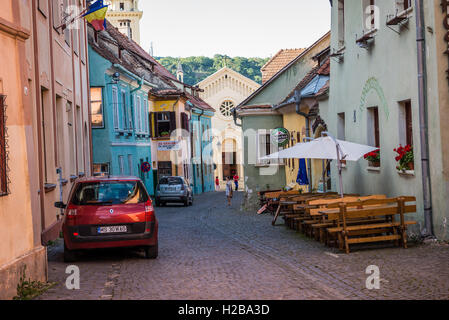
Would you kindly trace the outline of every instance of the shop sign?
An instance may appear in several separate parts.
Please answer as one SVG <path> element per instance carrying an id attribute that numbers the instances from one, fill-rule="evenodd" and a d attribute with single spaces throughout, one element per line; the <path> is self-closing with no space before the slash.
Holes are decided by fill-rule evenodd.
<path id="1" fill-rule="evenodd" d="M 272 143 L 280 147 L 284 147 L 285 146 L 288 144 L 290 138 L 290 134 L 288 130 L 284 128 L 277 128 L 271 131 L 271 139 Z"/>

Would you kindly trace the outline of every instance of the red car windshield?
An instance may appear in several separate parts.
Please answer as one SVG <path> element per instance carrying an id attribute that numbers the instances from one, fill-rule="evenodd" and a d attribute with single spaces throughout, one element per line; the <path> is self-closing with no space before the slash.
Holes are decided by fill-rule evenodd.
<path id="1" fill-rule="evenodd" d="M 99 182 L 81 183 L 77 186 L 71 201 L 74 205 L 100 205 L 123 204 L 135 204 L 144 203 L 149 200 L 148 194 L 140 182 L 136 181 L 103 181 Z"/>

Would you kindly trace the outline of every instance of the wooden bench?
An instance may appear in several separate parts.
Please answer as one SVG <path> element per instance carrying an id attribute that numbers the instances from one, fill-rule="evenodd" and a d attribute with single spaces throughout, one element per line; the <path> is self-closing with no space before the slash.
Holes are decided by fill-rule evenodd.
<path id="1" fill-rule="evenodd" d="M 334 208 L 338 207 L 340 203 L 358 203 L 369 200 L 387 199 L 386 195 L 373 195 L 361 197 L 357 196 L 355 197 L 351 195 L 343 198 L 337 199 L 317 201 L 310 202 L 311 206 L 315 206 L 318 208 L 310 208 L 309 213 L 313 219 L 304 222 L 306 231 L 310 237 L 314 237 L 315 239 L 324 243 L 328 241 L 325 229 L 334 226 L 338 217 L 336 215 L 329 217 L 324 216 L 319 213 L 323 208 Z M 363 219 L 350 219 L 347 221 L 349 225 L 356 225 L 362 223 L 371 223 L 382 222 L 383 218 L 367 219 Z"/>
<path id="2" fill-rule="evenodd" d="M 282 198 L 278 210 L 279 211 L 277 215 L 283 216 L 285 224 L 289 226 L 291 219 L 298 216 L 298 205 L 303 204 L 312 199 L 319 199 L 331 197 L 332 198 L 338 197 L 338 194 L 334 192 L 327 193 L 309 193 L 301 195 L 301 196 L 285 198 L 284 201 L 286 201 L 288 205 L 288 209 L 286 211 L 282 211 L 281 205 L 282 203 Z"/>
<path id="3" fill-rule="evenodd" d="M 402 243 L 403 247 L 407 249 L 407 236 L 406 231 L 408 226 L 417 223 L 414 221 L 405 221 L 405 214 L 416 212 L 416 205 L 407 205 L 407 203 L 416 201 L 416 197 L 398 197 L 400 198 L 378 199 L 361 201 L 346 203 L 339 203 L 337 209 L 327 209 L 320 212 L 330 219 L 335 219 L 337 225 L 326 229 L 328 233 L 337 235 L 339 248 L 347 253 L 350 253 L 349 245 L 359 243 L 364 243 L 386 241 L 395 241 L 396 244 Z M 356 225 L 351 225 L 349 222 L 356 219 L 365 220 L 367 221 Z M 383 217 L 384 222 L 376 223 L 371 220 L 378 219 Z M 399 220 L 395 221 L 398 214 Z"/>
<path id="4" fill-rule="evenodd" d="M 309 202 L 314 200 L 323 199 L 334 199 L 340 197 L 336 194 L 332 193 L 328 193 L 326 194 L 316 195 L 304 198 L 303 202 L 297 204 L 293 206 L 292 211 L 293 212 L 284 216 L 285 224 L 289 227 L 293 229 L 295 229 L 295 223 L 305 218 L 306 216 L 306 210 L 309 206 Z M 306 217 L 310 218 L 309 216 Z"/>

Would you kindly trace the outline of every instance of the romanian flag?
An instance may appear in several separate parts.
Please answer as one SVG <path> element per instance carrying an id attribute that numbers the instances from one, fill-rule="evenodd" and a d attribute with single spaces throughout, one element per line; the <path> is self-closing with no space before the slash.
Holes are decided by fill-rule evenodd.
<path id="1" fill-rule="evenodd" d="M 90 5 L 87 12 L 83 16 L 94 28 L 97 31 L 101 31 L 105 29 L 105 19 L 106 13 L 108 9 L 108 5 L 104 5 L 102 0 L 97 0 L 97 1 Z"/>

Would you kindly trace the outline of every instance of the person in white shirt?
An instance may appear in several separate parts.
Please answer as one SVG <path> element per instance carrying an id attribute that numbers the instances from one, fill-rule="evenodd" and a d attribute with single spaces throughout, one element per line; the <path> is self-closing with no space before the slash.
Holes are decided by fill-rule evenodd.
<path id="1" fill-rule="evenodd" d="M 226 177 L 226 195 L 228 203 L 228 206 L 231 206 L 231 201 L 233 194 L 233 186 L 232 181 L 230 177 Z"/>

